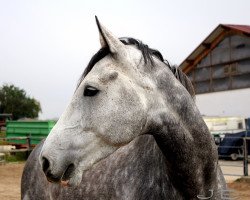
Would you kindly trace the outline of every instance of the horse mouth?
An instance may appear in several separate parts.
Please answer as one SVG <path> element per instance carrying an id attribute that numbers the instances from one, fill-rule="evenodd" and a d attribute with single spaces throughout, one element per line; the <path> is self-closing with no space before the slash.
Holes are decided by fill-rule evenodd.
<path id="1" fill-rule="evenodd" d="M 70 164 L 65 171 L 60 181 L 63 186 L 68 186 L 69 179 L 73 176 L 73 172 L 75 169 L 75 168 L 74 164 Z"/>

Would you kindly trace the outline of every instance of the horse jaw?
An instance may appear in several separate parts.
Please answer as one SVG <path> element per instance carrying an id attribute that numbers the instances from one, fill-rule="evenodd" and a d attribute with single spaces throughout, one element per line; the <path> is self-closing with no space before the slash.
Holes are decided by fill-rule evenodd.
<path id="1" fill-rule="evenodd" d="M 83 174 L 90 169 L 94 167 L 93 166 L 110 155 L 119 148 L 117 147 L 111 146 L 104 144 L 104 142 L 100 140 L 98 141 L 95 137 L 94 141 L 90 141 L 88 142 L 92 145 L 88 148 L 88 147 L 84 149 L 84 151 L 79 159 L 80 161 L 77 166 L 73 172 L 71 176 L 67 181 L 68 181 L 68 186 L 72 187 L 76 187 L 81 183 Z M 96 135 L 94 134 L 93 134 L 94 136 Z"/>

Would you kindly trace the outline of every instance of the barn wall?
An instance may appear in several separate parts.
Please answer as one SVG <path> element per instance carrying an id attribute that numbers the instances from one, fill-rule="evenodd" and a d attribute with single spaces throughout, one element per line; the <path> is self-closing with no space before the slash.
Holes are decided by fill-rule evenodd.
<path id="1" fill-rule="evenodd" d="M 199 94 L 211 92 L 216 92 L 237 89 L 250 87 L 250 38 L 245 36 L 235 35 L 228 35 L 205 57 L 198 63 L 192 71 L 187 74 L 193 83 L 196 93 Z"/>
<path id="2" fill-rule="evenodd" d="M 227 91 L 202 94 L 196 95 L 196 103 L 201 113 L 201 114 L 209 116 L 233 116 L 250 117 L 250 88 L 246 89 L 243 89 Z"/>

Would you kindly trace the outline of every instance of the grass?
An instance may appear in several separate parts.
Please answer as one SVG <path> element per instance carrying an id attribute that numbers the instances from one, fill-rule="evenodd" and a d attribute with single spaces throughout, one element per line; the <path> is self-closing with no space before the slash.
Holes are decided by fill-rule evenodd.
<path id="1" fill-rule="evenodd" d="M 6 136 L 6 132 L 4 131 L 0 131 L 0 145 L 7 145 L 8 144 L 7 141 L 1 140 L 1 138 L 5 138 Z"/>
<path id="2" fill-rule="evenodd" d="M 15 153 L 9 154 L 5 154 L 5 161 L 8 162 L 17 162 L 26 161 L 27 157 L 27 152 L 17 152 Z"/>
<path id="3" fill-rule="evenodd" d="M 6 136 L 6 132 L 4 131 L 0 131 L 0 138 L 5 138 Z"/>

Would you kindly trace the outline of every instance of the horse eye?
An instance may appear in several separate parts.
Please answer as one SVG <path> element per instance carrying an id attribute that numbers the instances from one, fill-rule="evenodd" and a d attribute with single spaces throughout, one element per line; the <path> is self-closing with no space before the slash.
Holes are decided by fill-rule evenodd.
<path id="1" fill-rule="evenodd" d="M 99 90 L 91 86 L 86 86 L 84 92 L 84 96 L 95 96 L 99 91 Z"/>

